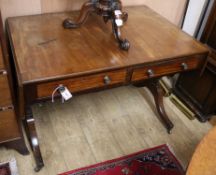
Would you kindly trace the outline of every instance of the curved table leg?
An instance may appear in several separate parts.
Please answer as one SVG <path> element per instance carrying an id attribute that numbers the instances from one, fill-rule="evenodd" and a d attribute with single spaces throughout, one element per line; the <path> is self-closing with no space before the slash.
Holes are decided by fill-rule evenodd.
<path id="1" fill-rule="evenodd" d="M 76 21 L 72 21 L 74 20 L 67 18 L 69 19 L 65 19 L 63 23 L 63 27 L 67 29 L 72 29 L 80 27 L 86 20 L 88 17 L 91 11 L 92 13 L 95 10 L 94 5 L 92 2 L 88 1 L 89 2 L 84 3 L 81 10 L 80 14 L 77 20 Z"/>
<path id="2" fill-rule="evenodd" d="M 33 117 L 33 113 L 32 112 L 31 107 L 27 107 L 26 112 L 25 120 L 24 123 L 27 135 L 30 143 L 31 149 L 32 149 L 36 164 L 35 170 L 36 172 L 40 171 L 40 170 L 44 165 L 40 149 L 38 139 L 36 130 L 35 125 L 35 121 Z"/>
<path id="3" fill-rule="evenodd" d="M 146 86 L 151 92 L 154 97 L 155 104 L 159 115 L 161 119 L 161 120 L 166 128 L 169 134 L 170 134 L 172 129 L 173 129 L 174 125 L 173 124 L 170 120 L 165 111 L 164 105 L 163 102 L 163 90 L 159 82 L 160 79 L 153 79 L 146 82 L 134 86 L 141 87 Z"/>

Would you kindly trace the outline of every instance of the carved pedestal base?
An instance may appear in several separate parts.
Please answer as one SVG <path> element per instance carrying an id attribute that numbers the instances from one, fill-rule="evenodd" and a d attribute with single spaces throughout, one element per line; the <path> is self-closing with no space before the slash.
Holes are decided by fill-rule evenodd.
<path id="1" fill-rule="evenodd" d="M 81 27 L 87 19 L 89 15 L 89 14 L 94 12 L 103 17 L 105 23 L 106 22 L 111 21 L 114 35 L 119 44 L 119 47 L 123 50 L 129 50 L 130 46 L 130 44 L 128 40 L 121 37 L 121 32 L 120 27 L 122 27 L 124 22 L 126 22 L 128 18 L 128 14 L 126 12 L 122 12 L 122 4 L 120 0 L 90 0 L 87 2 L 83 4 L 80 14 L 78 18 L 75 22 L 71 19 L 65 19 L 63 23 L 64 28 L 69 29 L 73 29 Z"/>

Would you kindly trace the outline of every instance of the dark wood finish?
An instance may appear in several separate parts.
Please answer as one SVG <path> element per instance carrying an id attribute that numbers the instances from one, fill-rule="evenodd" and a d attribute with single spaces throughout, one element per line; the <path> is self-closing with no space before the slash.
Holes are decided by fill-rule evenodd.
<path id="1" fill-rule="evenodd" d="M 37 85 L 37 98 L 39 98 L 50 97 L 55 89 L 60 85 L 63 85 L 67 87 L 71 92 L 75 93 L 81 91 L 83 91 L 96 88 L 107 86 L 111 86 L 117 84 L 124 84 L 126 81 L 126 70 L 123 69 L 123 70 L 114 71 L 110 72 L 100 73 L 95 75 L 91 75 L 78 78 L 74 78 L 65 80 L 52 82 L 44 84 L 41 84 Z M 107 82 L 106 78 L 110 79 Z"/>
<path id="2" fill-rule="evenodd" d="M 202 56 L 195 56 L 193 57 L 185 58 L 177 60 L 177 59 L 173 61 L 165 62 L 161 64 L 150 65 L 143 67 L 135 69 L 132 76 L 132 81 L 137 81 L 144 80 L 150 78 L 159 77 L 175 73 L 182 71 L 186 71 L 196 69 L 200 67 L 201 67 L 202 64 L 204 64 L 204 60 Z"/>
<path id="3" fill-rule="evenodd" d="M 80 28 L 73 30 L 65 30 L 62 26 L 62 20 L 69 17 L 76 18 L 80 13 L 78 12 L 39 15 L 9 18 L 6 25 L 11 46 L 18 85 L 18 92 L 20 117 L 24 119 L 27 127 L 28 135 L 35 157 L 37 170 L 41 168 L 43 164 L 38 144 L 33 144 L 34 141 L 38 142 L 32 114 L 29 110 L 29 106 L 35 102 L 41 100 L 49 99 L 52 93 L 57 86 L 61 84 L 65 85 L 73 93 L 90 92 L 103 89 L 111 88 L 123 85 L 134 84 L 145 85 L 150 89 L 154 96 L 157 109 L 161 120 L 164 124 L 169 133 L 174 126 L 166 114 L 163 105 L 161 89 L 157 81 L 164 75 L 173 74 L 200 68 L 200 65 L 205 63 L 208 53 L 208 49 L 204 46 L 183 32 L 178 28 L 145 6 L 127 8 L 126 11 L 130 14 L 130 18 L 122 29 L 122 33 L 126 34 L 131 43 L 131 49 L 127 52 L 123 51 L 115 47 L 115 41 L 111 34 L 110 25 L 106 25 L 103 21 L 99 20 L 99 16 L 93 13 L 87 22 Z M 147 79 L 147 83 L 142 83 Z M 148 74 L 146 77 L 146 70 Z"/>
<path id="4" fill-rule="evenodd" d="M 130 44 L 128 40 L 122 38 L 120 29 L 123 25 L 123 23 L 127 21 L 128 17 L 128 15 L 126 12 L 122 12 L 122 2 L 119 0 L 88 0 L 87 2 L 83 4 L 80 14 L 76 21 L 74 22 L 70 19 L 68 19 L 64 20 L 63 24 L 64 28 L 69 29 L 75 29 L 81 27 L 87 19 L 90 14 L 94 12 L 99 15 L 103 17 L 105 23 L 106 23 L 110 20 L 112 24 L 113 33 L 115 37 L 119 44 L 119 47 L 123 50 L 124 50 L 128 51 L 130 47 Z"/>
<path id="5" fill-rule="evenodd" d="M 26 109 L 26 120 L 24 120 L 24 124 L 26 129 L 26 133 L 27 133 L 31 148 L 33 152 L 36 164 L 36 166 L 34 170 L 37 172 L 40 171 L 40 170 L 44 165 L 40 150 L 39 143 L 35 126 L 35 122 L 33 116 L 33 115 L 31 107 L 27 106 Z"/>
<path id="6" fill-rule="evenodd" d="M 20 120 L 19 122 L 16 117 L 16 112 L 14 109 L 14 104 L 11 77 L 8 59 L 8 55 L 7 51 L 6 42 L 4 37 L 3 26 L 1 20 L 1 12 L 0 14 L 0 145 L 3 146 L 17 150 L 21 154 L 25 155 L 29 153 L 27 147 L 26 147 L 23 135 L 20 124 Z"/>
<path id="7" fill-rule="evenodd" d="M 180 76 L 175 86 L 174 91 L 178 97 L 182 99 L 182 100 L 189 108 L 193 110 L 197 117 L 200 121 L 204 122 L 210 119 L 216 112 L 216 0 L 211 12 L 205 28 L 201 38 L 201 41 L 207 45 L 212 51 L 209 59 L 207 63 L 203 65 L 203 70 L 202 74 L 199 72 L 187 73 Z"/>

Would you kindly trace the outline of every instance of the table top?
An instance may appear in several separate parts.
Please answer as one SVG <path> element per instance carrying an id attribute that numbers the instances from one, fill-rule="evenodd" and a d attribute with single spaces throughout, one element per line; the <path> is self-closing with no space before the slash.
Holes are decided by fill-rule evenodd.
<path id="1" fill-rule="evenodd" d="M 215 175 L 216 173 L 216 132 L 216 127 L 214 127 L 202 140 L 196 149 L 194 154 L 192 158 L 187 171 L 187 175 Z"/>
<path id="2" fill-rule="evenodd" d="M 121 68 L 128 67 L 132 65 L 147 64 L 157 62 L 198 54 L 203 54 L 208 52 L 207 48 L 188 35 L 164 18 L 145 6 L 129 7 L 124 9 L 129 15 L 129 19 L 122 28 L 122 35 L 130 41 L 131 47 L 129 51 L 120 50 L 116 41 L 112 33 L 111 23 L 105 24 L 100 16 L 92 14 L 81 28 L 70 30 L 62 28 L 62 23 L 64 19 L 70 17 L 74 19 L 78 16 L 78 12 L 47 14 L 9 18 L 7 25 L 14 56 L 16 70 L 19 77 L 19 81 L 23 84 L 46 81 L 64 77 L 72 77 L 77 75 L 116 69 Z"/>

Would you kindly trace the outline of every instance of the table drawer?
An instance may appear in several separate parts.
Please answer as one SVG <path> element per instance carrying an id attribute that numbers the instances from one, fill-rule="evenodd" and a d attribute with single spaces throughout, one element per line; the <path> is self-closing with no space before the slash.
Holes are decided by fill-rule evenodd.
<path id="1" fill-rule="evenodd" d="M 11 105 L 12 103 L 11 97 L 10 90 L 8 82 L 7 73 L 5 70 L 0 70 L 0 107 L 3 106 Z"/>
<path id="2" fill-rule="evenodd" d="M 43 84 L 38 85 L 37 88 L 37 98 L 50 97 L 52 94 L 55 88 L 62 84 L 63 85 L 67 87 L 72 93 L 86 90 L 91 89 L 102 87 L 110 86 L 112 85 L 125 83 L 127 74 L 126 70 L 117 70 L 115 71 L 109 72 L 86 76 L 77 78 L 73 78 L 65 80 L 59 81 Z"/>
<path id="3" fill-rule="evenodd" d="M 193 56 L 195 57 L 187 58 L 183 58 L 176 61 L 171 62 L 167 62 L 155 65 L 147 66 L 140 67 L 134 70 L 133 73 L 132 77 L 132 81 L 137 81 L 147 79 L 170 74 L 185 71 L 199 68 L 204 62 L 203 56 Z"/>
<path id="4" fill-rule="evenodd" d="M 0 110 L 0 142 L 2 142 L 6 141 L 20 137 L 20 134 L 17 121 L 15 115 L 14 110 L 10 109 L 9 110 L 1 111 L 1 107 Z"/>

